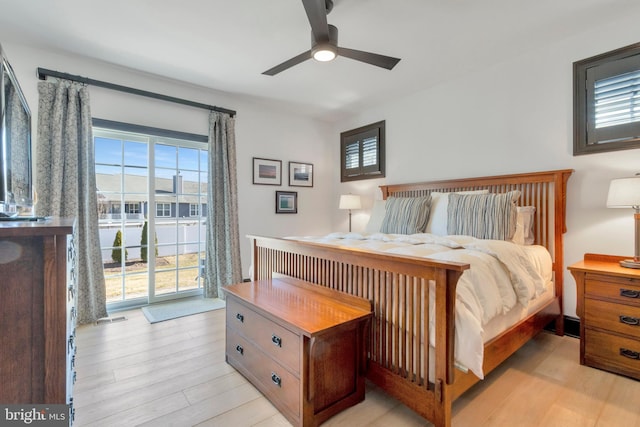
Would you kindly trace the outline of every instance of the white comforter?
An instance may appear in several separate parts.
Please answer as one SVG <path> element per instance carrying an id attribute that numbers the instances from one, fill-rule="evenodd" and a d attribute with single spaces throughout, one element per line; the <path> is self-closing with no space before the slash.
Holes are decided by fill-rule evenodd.
<path id="1" fill-rule="evenodd" d="M 482 327 L 495 317 L 512 309 L 518 304 L 525 307 L 545 290 L 546 284 L 551 280 L 552 264 L 550 253 L 542 246 L 521 246 L 510 242 L 494 240 L 482 240 L 467 236 L 438 236 L 430 234 L 399 235 L 389 234 L 333 233 L 323 237 L 293 237 L 289 239 L 302 240 L 353 248 L 358 248 L 388 253 L 424 257 L 438 260 L 462 262 L 470 264 L 471 268 L 463 273 L 457 285 L 455 354 L 457 364 L 469 369 L 479 378 L 483 378 L 482 366 L 484 345 Z M 433 318 L 431 321 L 430 345 L 434 346 Z"/>

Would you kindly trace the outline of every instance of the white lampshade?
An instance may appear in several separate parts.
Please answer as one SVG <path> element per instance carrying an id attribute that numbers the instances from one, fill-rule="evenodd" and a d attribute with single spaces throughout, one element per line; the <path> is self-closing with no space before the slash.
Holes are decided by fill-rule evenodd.
<path id="1" fill-rule="evenodd" d="M 612 208 L 621 208 L 640 207 L 640 176 L 625 178 L 613 179 L 610 184 L 607 201 L 607 207 Z"/>
<path id="2" fill-rule="evenodd" d="M 347 194 L 349 195 L 340 195 L 339 209 L 361 209 L 361 199 L 359 195 Z"/>

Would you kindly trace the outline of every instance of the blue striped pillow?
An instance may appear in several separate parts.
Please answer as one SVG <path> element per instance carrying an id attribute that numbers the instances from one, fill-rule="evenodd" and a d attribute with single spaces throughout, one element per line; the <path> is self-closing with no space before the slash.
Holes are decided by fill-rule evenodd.
<path id="1" fill-rule="evenodd" d="M 517 211 L 516 202 L 521 195 L 520 191 L 511 191 L 506 193 L 494 194 L 472 195 L 450 194 L 448 208 L 448 223 L 447 232 L 451 235 L 467 235 L 482 239 L 509 240 L 514 236 L 517 222 Z"/>
<path id="2" fill-rule="evenodd" d="M 423 233 L 426 227 L 428 219 L 431 200 L 431 195 L 421 197 L 389 197 L 386 202 L 385 216 L 379 231 L 383 233 L 408 234 Z"/>

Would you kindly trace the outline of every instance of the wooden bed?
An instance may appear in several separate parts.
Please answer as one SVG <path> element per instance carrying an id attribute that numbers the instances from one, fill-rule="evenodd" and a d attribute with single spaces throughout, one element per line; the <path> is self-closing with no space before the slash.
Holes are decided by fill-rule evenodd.
<path id="1" fill-rule="evenodd" d="M 334 247 L 322 244 L 249 235 L 253 243 L 253 280 L 270 278 L 276 272 L 372 300 L 374 312 L 369 345 L 367 378 L 437 426 L 450 426 L 452 402 L 479 380 L 474 374 L 462 372 L 454 367 L 454 310 L 457 280 L 470 265 Z M 573 169 L 396 185 L 380 186 L 384 200 L 390 196 L 406 197 L 426 195 L 433 191 L 447 192 L 486 189 L 495 194 L 518 189 L 522 194 L 517 205 L 536 207 L 534 230 L 536 244 L 545 246 L 552 255 L 555 290 L 555 298 L 536 312 L 485 344 L 483 368 L 485 375 L 492 370 L 551 322 L 555 321 L 556 334 L 563 335 L 562 301 L 563 289 L 563 236 L 565 232 L 566 186 Z M 433 356 L 420 344 L 428 341 L 429 297 L 429 281 L 435 282 L 435 349 Z M 435 368 L 432 377 L 426 367 L 431 363 Z"/>

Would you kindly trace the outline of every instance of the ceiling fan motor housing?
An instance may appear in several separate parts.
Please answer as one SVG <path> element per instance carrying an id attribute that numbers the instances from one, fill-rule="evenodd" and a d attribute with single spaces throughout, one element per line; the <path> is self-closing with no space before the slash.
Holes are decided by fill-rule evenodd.
<path id="1" fill-rule="evenodd" d="M 331 60 L 337 56 L 338 32 L 338 28 L 332 25 L 328 25 L 329 40 L 316 40 L 312 32 L 311 36 L 312 42 L 312 48 L 311 50 L 313 58 L 320 61 L 326 61 Z"/>

